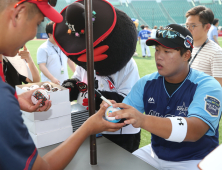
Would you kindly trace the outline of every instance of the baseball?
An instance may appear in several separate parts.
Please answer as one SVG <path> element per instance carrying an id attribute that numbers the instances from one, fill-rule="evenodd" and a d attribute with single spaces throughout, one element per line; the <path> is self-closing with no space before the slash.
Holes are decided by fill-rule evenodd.
<path id="1" fill-rule="evenodd" d="M 49 99 L 49 97 L 46 91 L 44 90 L 38 89 L 40 90 L 37 90 L 32 94 L 31 99 L 33 103 L 33 104 L 37 104 L 38 100 L 43 99 L 41 102 L 40 106 L 44 106 L 45 105 L 45 101 Z"/>
<path id="2" fill-rule="evenodd" d="M 55 87 L 50 90 L 53 92 L 60 91 L 60 89 L 56 87 Z"/>
<path id="3" fill-rule="evenodd" d="M 30 91 L 30 88 L 28 87 L 23 87 L 22 89 L 26 91 Z"/>
<path id="4" fill-rule="evenodd" d="M 111 106 L 107 108 L 105 112 L 105 119 L 110 122 L 116 123 L 120 121 L 120 119 L 115 119 L 115 117 L 109 117 L 109 113 L 110 113 L 120 110 L 120 108 L 114 108 Z"/>
<path id="5" fill-rule="evenodd" d="M 32 87 L 31 85 L 29 89 L 32 90 L 39 88 L 39 86 L 37 85 L 32 85 Z"/>
<path id="6" fill-rule="evenodd" d="M 45 83 L 40 86 L 48 91 L 51 91 L 52 87 L 52 85 L 48 83 Z"/>

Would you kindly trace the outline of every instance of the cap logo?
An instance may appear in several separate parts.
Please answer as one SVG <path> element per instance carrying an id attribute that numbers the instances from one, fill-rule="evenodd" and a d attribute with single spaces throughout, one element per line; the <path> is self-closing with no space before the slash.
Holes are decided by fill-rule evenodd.
<path id="1" fill-rule="evenodd" d="M 193 44 L 192 46 L 193 41 L 192 37 L 188 35 L 186 37 L 180 33 L 176 31 L 175 31 L 170 27 L 166 26 L 168 27 L 166 27 L 162 30 L 157 30 L 156 36 L 157 38 L 161 38 L 176 39 L 174 38 L 179 37 L 183 39 L 184 39 L 184 45 L 186 48 L 190 48 L 191 46 L 193 49 Z"/>
<path id="2" fill-rule="evenodd" d="M 185 47 L 188 48 L 192 47 L 193 48 L 192 44 L 193 42 L 192 36 L 191 38 L 189 35 L 187 35 L 184 42 Z"/>

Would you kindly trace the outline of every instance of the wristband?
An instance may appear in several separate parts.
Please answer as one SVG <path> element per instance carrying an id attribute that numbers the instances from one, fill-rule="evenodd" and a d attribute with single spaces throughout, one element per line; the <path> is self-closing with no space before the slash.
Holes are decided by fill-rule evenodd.
<path id="1" fill-rule="evenodd" d="M 171 120 L 172 128 L 171 134 L 169 138 L 167 139 L 166 140 L 174 142 L 180 142 L 178 143 L 182 142 L 185 138 L 187 133 L 187 123 L 186 119 L 185 119 L 182 117 L 166 117 L 169 118 Z"/>

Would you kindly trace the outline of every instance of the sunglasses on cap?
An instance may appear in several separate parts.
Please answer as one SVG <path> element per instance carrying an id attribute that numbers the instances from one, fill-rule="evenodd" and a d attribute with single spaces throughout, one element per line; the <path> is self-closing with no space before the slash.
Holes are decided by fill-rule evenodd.
<path id="1" fill-rule="evenodd" d="M 157 38 L 161 38 L 176 39 L 174 38 L 179 37 L 183 39 L 184 39 L 184 44 L 186 48 L 190 48 L 191 47 L 193 48 L 192 42 L 193 42 L 192 36 L 191 38 L 188 34 L 186 37 L 179 33 L 179 32 L 173 30 L 167 29 L 163 29 L 165 30 L 157 30 L 156 37 Z"/>
<path id="2" fill-rule="evenodd" d="M 14 8 L 15 8 L 21 4 L 27 1 L 34 1 L 43 2 L 47 2 L 53 7 L 55 7 L 57 3 L 57 0 L 21 0 L 16 4 L 15 4 Z"/>

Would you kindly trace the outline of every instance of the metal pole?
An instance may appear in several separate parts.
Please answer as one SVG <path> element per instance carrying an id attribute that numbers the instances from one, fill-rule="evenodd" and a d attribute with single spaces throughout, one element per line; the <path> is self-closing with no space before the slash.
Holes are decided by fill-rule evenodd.
<path id="1" fill-rule="evenodd" d="M 87 70 L 88 88 L 88 92 L 89 110 L 89 116 L 92 116 L 95 112 L 95 103 L 94 80 L 94 62 L 93 35 L 92 13 L 92 0 L 84 0 L 85 2 L 85 11 L 86 17 L 85 21 L 86 29 L 86 45 L 87 63 Z M 91 135 L 90 138 L 90 161 L 91 165 L 95 165 L 97 164 L 97 160 L 96 141 L 96 135 Z"/>

